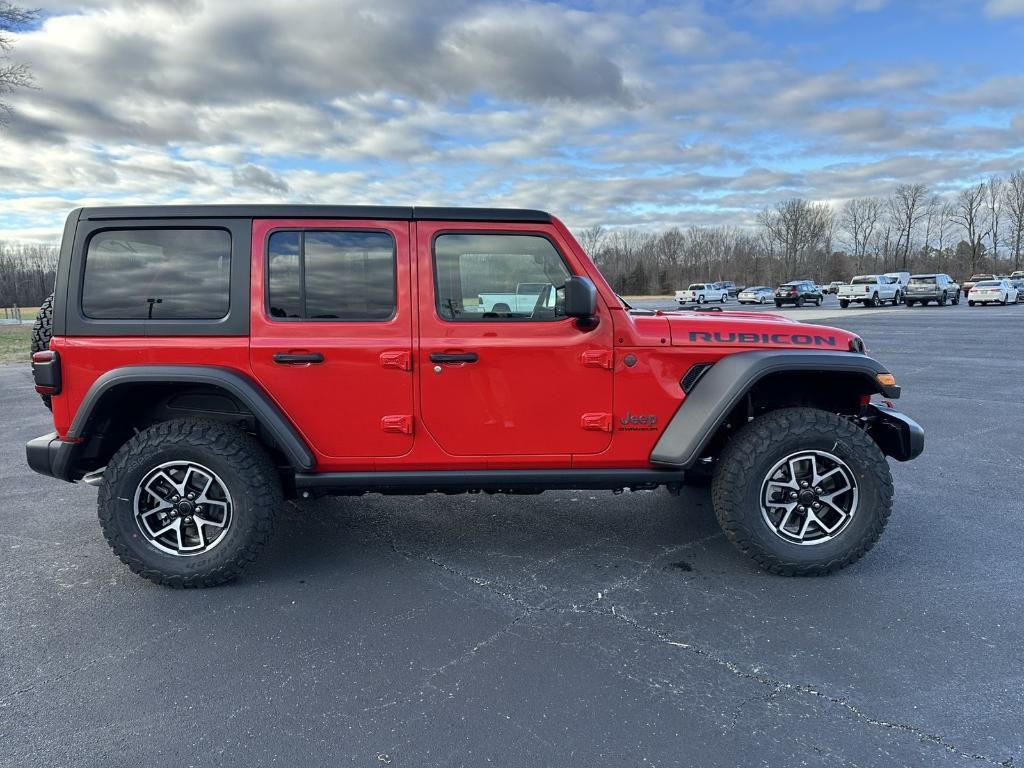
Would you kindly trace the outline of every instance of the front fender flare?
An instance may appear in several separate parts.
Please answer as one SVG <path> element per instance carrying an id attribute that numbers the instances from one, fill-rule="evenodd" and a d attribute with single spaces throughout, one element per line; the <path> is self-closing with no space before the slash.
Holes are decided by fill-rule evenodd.
<path id="1" fill-rule="evenodd" d="M 689 468 L 698 460 L 720 426 L 753 385 L 770 374 L 788 371 L 831 373 L 852 373 L 864 376 L 867 392 L 880 393 L 888 398 L 899 398 L 900 387 L 881 385 L 876 377 L 889 371 L 874 359 L 858 353 L 806 350 L 756 350 L 729 354 L 718 361 L 702 376 L 699 383 L 684 400 L 658 440 L 650 456 L 651 463 L 678 468 Z"/>

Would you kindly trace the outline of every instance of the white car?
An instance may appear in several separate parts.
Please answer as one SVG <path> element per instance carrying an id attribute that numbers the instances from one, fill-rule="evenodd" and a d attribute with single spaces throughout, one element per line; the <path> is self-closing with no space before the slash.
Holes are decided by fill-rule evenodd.
<path id="1" fill-rule="evenodd" d="M 763 304 L 773 301 L 774 297 L 774 292 L 769 286 L 754 286 L 746 288 L 739 293 L 737 298 L 740 304 Z"/>
<path id="2" fill-rule="evenodd" d="M 877 275 L 859 275 L 854 277 L 848 285 L 840 285 L 838 291 L 839 303 L 842 308 L 847 308 L 850 303 L 861 303 L 865 306 L 872 307 L 878 306 L 889 300 L 894 306 L 902 302 L 902 293 L 900 284 L 889 277 Z"/>
<path id="3" fill-rule="evenodd" d="M 701 304 L 712 301 L 724 303 L 728 301 L 729 296 L 727 288 L 718 283 L 693 283 L 685 290 L 675 292 L 675 298 L 678 304 L 695 303 Z"/>
<path id="4" fill-rule="evenodd" d="M 1009 303 L 1017 304 L 1019 300 L 1018 290 L 1006 279 L 997 279 L 993 280 L 983 280 L 976 283 L 969 293 L 968 305 L 973 306 L 977 304 L 987 305 L 991 303 L 997 303 L 1004 305 Z"/>

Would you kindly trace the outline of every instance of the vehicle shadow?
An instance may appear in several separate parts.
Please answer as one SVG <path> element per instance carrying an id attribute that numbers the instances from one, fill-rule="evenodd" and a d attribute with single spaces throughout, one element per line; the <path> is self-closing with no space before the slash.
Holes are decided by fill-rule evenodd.
<path id="1" fill-rule="evenodd" d="M 682 550 L 726 552 L 728 556 L 718 558 L 733 568 L 747 566 L 733 555 L 713 516 L 707 488 L 685 488 L 678 498 L 663 490 L 617 494 L 602 491 L 554 492 L 528 496 L 472 494 L 411 497 L 374 495 L 329 498 L 287 503 L 278 516 L 277 531 L 247 578 L 292 581 L 328 575 L 342 579 L 349 568 L 371 569 L 383 575 L 394 574 L 410 562 L 448 564 L 473 570 L 484 578 L 516 579 L 546 563 L 571 563 L 576 553 L 587 553 L 587 560 L 648 563 Z"/>

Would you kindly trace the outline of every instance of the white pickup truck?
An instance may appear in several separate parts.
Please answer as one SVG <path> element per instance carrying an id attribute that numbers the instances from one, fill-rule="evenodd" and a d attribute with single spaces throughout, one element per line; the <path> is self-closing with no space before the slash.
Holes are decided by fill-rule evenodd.
<path id="1" fill-rule="evenodd" d="M 695 283 L 690 285 L 687 290 L 675 291 L 675 299 L 680 306 L 690 302 L 701 304 L 712 301 L 724 303 L 728 301 L 729 295 L 727 287 L 720 283 Z"/>
<path id="2" fill-rule="evenodd" d="M 549 284 L 545 283 L 518 283 L 515 294 L 507 293 L 479 293 L 479 305 L 474 309 L 484 313 L 498 313 L 529 314 L 533 312 L 539 297 Z"/>
<path id="3" fill-rule="evenodd" d="M 889 300 L 895 306 L 902 302 L 902 292 L 900 283 L 896 279 L 883 275 L 860 275 L 852 278 L 849 284 L 839 286 L 838 293 L 839 303 L 842 308 L 847 308 L 850 303 L 860 303 L 868 307 L 878 306 Z"/>

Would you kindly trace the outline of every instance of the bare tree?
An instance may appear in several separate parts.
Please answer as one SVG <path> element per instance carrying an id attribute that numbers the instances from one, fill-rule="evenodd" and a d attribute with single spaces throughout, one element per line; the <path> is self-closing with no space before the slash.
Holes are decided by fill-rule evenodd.
<path id="1" fill-rule="evenodd" d="M 868 249 L 880 217 L 882 205 L 880 200 L 874 197 L 852 199 L 845 203 L 840 212 L 839 223 L 840 229 L 848 235 L 845 244 L 852 248 L 855 265 L 855 269 L 863 271 L 866 267 Z"/>
<path id="2" fill-rule="evenodd" d="M 982 241 L 986 232 L 987 227 L 985 203 L 986 197 L 986 186 L 983 182 L 962 190 L 955 201 L 953 219 L 962 230 L 969 248 L 970 272 L 977 273 L 979 257 L 983 251 Z"/>
<path id="3" fill-rule="evenodd" d="M 834 219 L 831 207 L 826 203 L 813 203 L 800 198 L 794 198 L 780 203 L 773 209 L 765 209 L 758 215 L 758 220 L 773 247 L 778 246 L 785 273 L 795 276 L 800 269 L 810 267 L 809 259 L 814 255 L 820 255 L 832 233 Z"/>
<path id="4" fill-rule="evenodd" d="M 928 192 L 927 187 L 922 184 L 901 184 L 896 187 L 892 196 L 888 202 L 889 214 L 894 228 L 897 234 L 894 255 L 898 260 L 902 251 L 902 267 L 905 271 L 908 266 L 908 259 L 912 236 L 915 229 L 926 211 L 925 204 Z"/>
<path id="5" fill-rule="evenodd" d="M 992 244 L 992 255 L 994 264 L 998 264 L 999 255 L 998 248 L 1000 229 L 1000 223 L 1003 201 L 1003 181 L 1000 177 L 993 175 L 989 179 L 986 185 L 986 204 L 987 208 L 990 240 Z M 998 267 L 994 267 L 998 272 Z"/>
<path id="6" fill-rule="evenodd" d="M 1014 271 L 1020 270 L 1022 261 L 1024 245 L 1024 169 L 1016 171 L 1009 176 L 1004 191 L 1004 204 L 1008 221 L 1008 232 L 1012 253 Z"/>
<path id="7" fill-rule="evenodd" d="M 593 259 L 600 250 L 606 237 L 606 231 L 601 225 L 596 225 L 580 231 L 575 234 L 578 242 L 586 254 Z"/>
<path id="8" fill-rule="evenodd" d="M 927 259 L 930 255 L 932 239 L 938 229 L 941 225 L 942 201 L 937 195 L 930 195 L 924 205 L 924 213 L 923 217 L 925 224 L 925 232 L 922 253 Z"/>
<path id="9" fill-rule="evenodd" d="M 0 0 L 0 123 L 10 110 L 3 97 L 12 93 L 18 88 L 31 87 L 32 77 L 26 65 L 10 62 L 8 57 L 14 42 L 12 33 L 22 29 L 38 17 L 38 11 L 26 9 L 16 6 L 5 0 Z"/>

